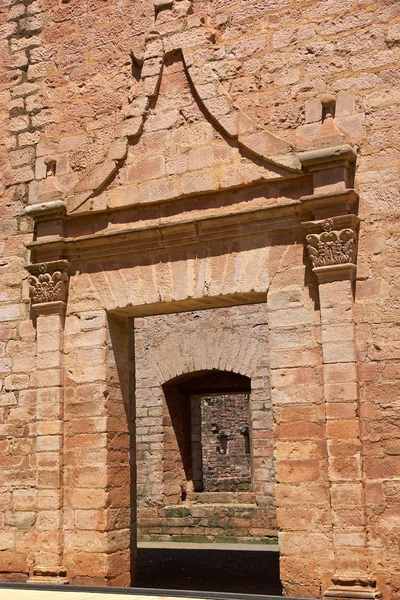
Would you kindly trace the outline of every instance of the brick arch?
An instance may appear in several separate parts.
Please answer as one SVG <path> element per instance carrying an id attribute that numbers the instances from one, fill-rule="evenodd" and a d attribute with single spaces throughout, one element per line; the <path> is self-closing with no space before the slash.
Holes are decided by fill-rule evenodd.
<path id="1" fill-rule="evenodd" d="M 219 371 L 234 373 L 246 377 L 250 380 L 256 369 L 259 357 L 265 353 L 266 349 L 261 342 L 255 341 L 253 337 L 243 335 L 234 331 L 213 329 L 209 328 L 204 332 L 194 331 L 189 333 L 183 338 L 178 334 L 168 339 L 154 351 L 149 354 L 149 362 L 155 365 L 154 371 L 160 385 L 165 386 L 185 375 L 202 372 Z"/>
<path id="2" fill-rule="evenodd" d="M 176 386 L 180 388 L 184 391 L 192 392 L 193 390 L 201 392 L 212 393 L 224 391 L 246 392 L 250 392 L 251 388 L 251 379 L 247 376 L 231 370 L 209 369 L 211 370 L 202 370 L 189 372 L 176 377 L 162 384 L 164 389 L 169 386 Z"/>

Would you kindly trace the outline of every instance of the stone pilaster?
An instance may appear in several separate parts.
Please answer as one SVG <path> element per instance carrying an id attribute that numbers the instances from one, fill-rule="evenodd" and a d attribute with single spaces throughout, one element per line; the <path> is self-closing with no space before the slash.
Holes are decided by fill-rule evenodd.
<path id="1" fill-rule="evenodd" d="M 373 587 L 369 577 L 369 563 L 366 533 L 365 506 L 363 483 L 360 432 L 358 413 L 358 385 L 355 336 L 353 313 L 353 289 L 356 267 L 356 250 L 358 218 L 354 215 L 343 215 L 329 219 L 304 223 L 307 232 L 306 241 L 308 255 L 318 282 L 321 320 L 324 391 L 326 415 L 326 431 L 333 541 L 335 557 L 335 574 L 331 581 L 326 582 L 325 598 L 376 598 L 380 593 Z"/>
<path id="2" fill-rule="evenodd" d="M 65 312 L 68 289 L 68 271 L 69 264 L 66 260 L 51 263 L 27 266 L 28 270 L 31 274 L 28 280 L 33 313 L 36 320 L 37 342 L 37 403 L 36 408 L 37 426 L 36 435 L 38 506 L 37 523 L 38 539 L 34 560 L 35 564 L 30 573 L 29 582 L 67 584 L 68 580 L 65 570 L 62 566 L 63 544 L 63 441 L 64 433 L 63 410 L 63 333 Z"/>

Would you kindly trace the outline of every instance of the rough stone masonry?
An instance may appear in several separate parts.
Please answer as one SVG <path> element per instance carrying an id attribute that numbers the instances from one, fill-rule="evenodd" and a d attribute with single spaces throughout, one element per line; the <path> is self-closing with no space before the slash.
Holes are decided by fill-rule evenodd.
<path id="1" fill-rule="evenodd" d="M 279 532 L 281 579 L 285 594 L 303 597 L 400 599 L 400 499 L 399 128 L 400 1 L 396 0 L 4 0 L 0 6 L 0 101 L 2 124 L 0 145 L 0 580 L 129 586 L 135 579 L 136 532 L 148 526 L 156 536 L 198 527 L 197 535 L 218 535 L 214 510 L 226 515 L 224 530 L 261 538 Z M 248 394 L 249 426 L 250 489 L 239 492 L 196 491 L 196 434 L 191 424 L 190 398 Z M 236 512 L 250 506 L 245 522 Z"/>

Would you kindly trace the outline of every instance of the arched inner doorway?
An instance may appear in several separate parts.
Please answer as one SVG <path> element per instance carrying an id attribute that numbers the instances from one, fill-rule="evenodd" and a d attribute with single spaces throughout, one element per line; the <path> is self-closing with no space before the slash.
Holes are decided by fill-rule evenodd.
<path id="1" fill-rule="evenodd" d="M 250 403 L 251 381 L 247 376 L 221 370 L 207 370 L 183 375 L 168 382 L 163 387 L 166 409 L 164 417 L 165 461 L 167 468 L 173 466 L 172 474 L 180 481 L 180 501 L 198 500 L 198 494 L 205 492 L 209 494 L 226 492 L 235 494 L 235 499 L 240 500 L 240 492 L 252 491 L 252 468 L 250 436 L 251 432 L 251 420 Z M 179 502 L 176 493 L 171 495 L 170 501 Z M 166 469 L 165 476 L 171 476 L 171 470 Z M 178 481 L 174 492 L 178 492 Z"/>

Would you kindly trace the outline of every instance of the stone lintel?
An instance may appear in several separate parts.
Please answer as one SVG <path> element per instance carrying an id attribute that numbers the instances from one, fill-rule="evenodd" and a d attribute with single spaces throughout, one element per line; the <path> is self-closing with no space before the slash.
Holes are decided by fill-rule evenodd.
<path id="1" fill-rule="evenodd" d="M 381 598 L 382 594 L 376 585 L 376 579 L 368 577 L 332 577 L 332 583 L 333 585 L 326 590 L 323 595 L 323 598 L 336 599 L 340 600 L 349 599 L 356 599 L 375 600 Z"/>
<path id="2" fill-rule="evenodd" d="M 41 584 L 62 585 L 69 585 L 69 580 L 66 568 L 62 567 L 33 567 L 29 574 L 29 578 L 27 579 L 27 583 Z"/>
<path id="3" fill-rule="evenodd" d="M 177 222 L 142 227 L 132 226 L 125 229 L 74 237 L 56 237 L 37 240 L 27 244 L 26 247 L 31 250 L 37 262 L 46 262 L 48 257 L 66 256 L 71 259 L 76 256 L 87 259 L 102 256 L 120 256 L 124 254 L 176 247 L 216 240 L 231 239 L 271 232 L 299 229 L 301 225 L 301 216 L 305 217 L 307 213 L 299 216 L 299 211 L 304 211 L 303 205 L 298 201 L 292 201 L 279 205 L 271 205 L 261 208 L 241 211 L 233 214 L 188 219 Z"/>
<path id="4" fill-rule="evenodd" d="M 66 310 L 66 302 L 60 301 L 54 301 L 52 302 L 46 302 L 42 303 L 32 304 L 32 309 L 36 316 L 40 316 L 52 314 L 57 314 L 64 315 Z"/>
<path id="5" fill-rule="evenodd" d="M 330 283 L 335 281 L 339 281 L 348 280 L 353 281 L 355 277 L 356 269 L 356 264 L 352 263 L 346 263 L 344 264 L 332 265 L 320 267 L 316 267 L 312 269 L 313 273 L 317 276 L 318 282 L 320 284 Z"/>

